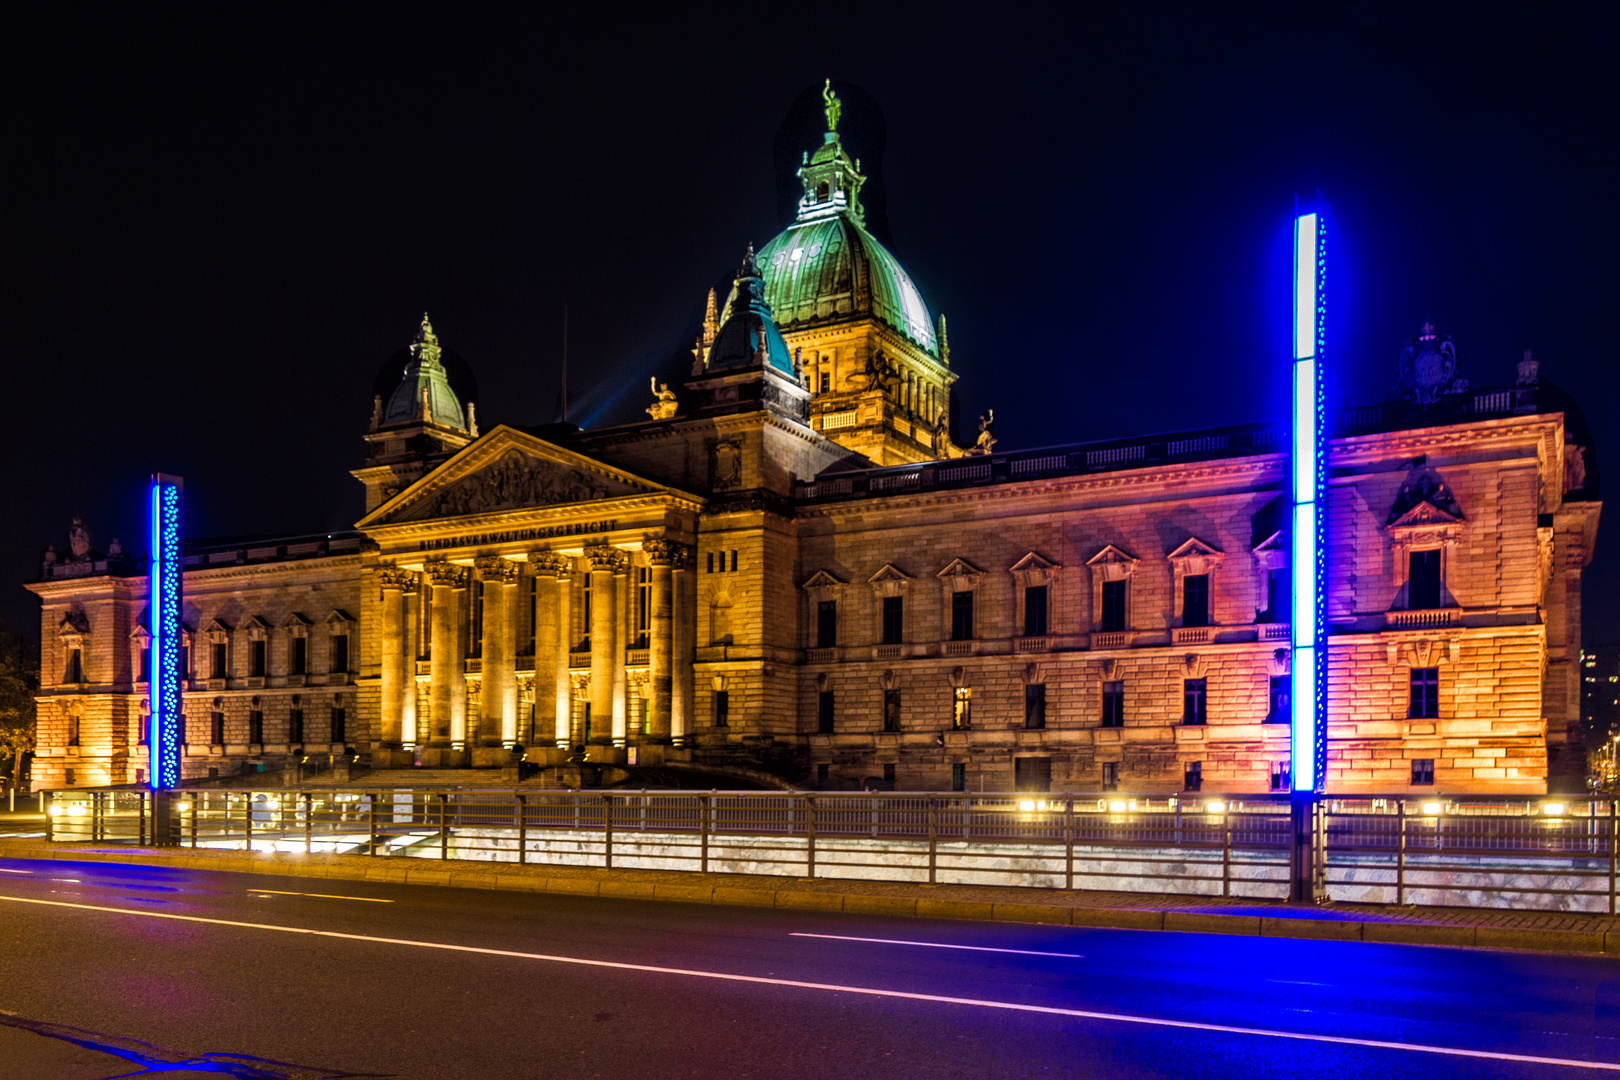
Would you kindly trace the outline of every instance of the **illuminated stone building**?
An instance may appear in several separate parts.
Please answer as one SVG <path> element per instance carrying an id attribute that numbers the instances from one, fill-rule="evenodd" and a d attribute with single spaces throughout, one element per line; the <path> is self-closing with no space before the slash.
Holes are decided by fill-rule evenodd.
<path id="1" fill-rule="evenodd" d="M 482 433 L 426 318 L 400 378 L 384 380 L 365 436 L 364 513 L 352 533 L 187 549 L 186 777 L 230 776 L 349 747 L 370 767 L 507 765 L 520 745 L 531 763 L 744 767 L 820 788 L 1267 791 L 1287 788 L 1288 546 L 1283 512 L 1287 433 L 1256 424 L 1017 453 L 998 450 L 988 423 L 968 449 L 946 437 L 952 374 L 944 332 L 901 267 L 862 227 L 859 165 L 843 150 L 830 97 L 828 134 L 800 171 L 804 192 L 794 224 L 743 262 L 723 306 L 712 296 L 688 382 L 658 395 L 643 422 L 598 429 L 499 423 Z M 1594 445 L 1577 408 L 1527 358 L 1508 387 L 1469 389 L 1450 341 L 1427 328 L 1408 344 L 1392 400 L 1343 413 L 1329 451 L 1329 791 L 1539 791 L 1580 774 L 1580 585 L 1600 517 Z M 42 598 L 44 639 L 37 782 L 49 786 L 141 779 L 143 567 L 80 536 L 28 586 Z"/>

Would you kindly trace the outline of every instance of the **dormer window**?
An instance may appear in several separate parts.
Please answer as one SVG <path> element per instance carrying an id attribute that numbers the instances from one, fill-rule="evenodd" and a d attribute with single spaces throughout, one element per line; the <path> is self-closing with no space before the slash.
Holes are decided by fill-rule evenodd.
<path id="1" fill-rule="evenodd" d="M 818 185 L 816 192 L 816 202 L 820 203 L 828 200 L 830 191 L 828 182 L 824 181 Z"/>

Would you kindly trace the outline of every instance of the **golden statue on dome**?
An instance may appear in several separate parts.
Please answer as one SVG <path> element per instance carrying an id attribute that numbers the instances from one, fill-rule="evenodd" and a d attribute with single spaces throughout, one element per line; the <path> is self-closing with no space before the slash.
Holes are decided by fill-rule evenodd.
<path id="1" fill-rule="evenodd" d="M 836 132 L 841 115 L 841 102 L 837 95 L 830 89 L 830 78 L 828 78 L 824 86 L 823 97 L 827 128 L 828 132 Z"/>

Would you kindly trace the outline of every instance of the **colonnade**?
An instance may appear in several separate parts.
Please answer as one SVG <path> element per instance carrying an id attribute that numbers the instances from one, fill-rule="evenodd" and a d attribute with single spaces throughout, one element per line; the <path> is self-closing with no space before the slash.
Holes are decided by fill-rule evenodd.
<path id="1" fill-rule="evenodd" d="M 381 569 L 381 739 L 384 745 L 462 747 L 475 743 L 513 745 L 531 738 L 566 748 L 591 743 L 670 743 L 686 736 L 691 664 L 676 664 L 676 656 L 692 654 L 690 601 L 679 601 L 694 563 L 690 546 L 662 539 L 643 540 L 639 561 L 630 550 L 606 544 L 587 546 L 580 556 L 544 549 L 527 554 L 528 576 L 516 560 L 495 556 L 478 557 L 471 568 L 443 560 L 428 561 L 419 572 L 388 566 Z M 648 573 L 647 670 L 641 696 L 648 702 L 645 732 L 632 712 L 629 648 L 636 642 L 637 601 L 630 574 L 644 566 Z M 482 602 L 477 726 L 468 731 L 468 591 L 481 582 Z M 533 731 L 519 692 L 520 669 L 529 668 L 519 603 L 521 590 L 532 577 L 534 596 L 532 671 Z M 587 575 L 590 593 L 588 625 L 575 626 L 576 576 Z M 417 687 L 420 644 L 427 644 L 428 692 L 420 703 Z M 576 632 L 589 636 L 588 677 L 579 667 Z"/>

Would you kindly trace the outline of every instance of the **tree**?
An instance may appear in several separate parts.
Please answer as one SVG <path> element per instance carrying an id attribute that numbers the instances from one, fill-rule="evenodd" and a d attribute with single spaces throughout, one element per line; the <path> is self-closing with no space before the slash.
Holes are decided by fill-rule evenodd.
<path id="1" fill-rule="evenodd" d="M 23 759 L 35 747 L 36 702 L 35 697 L 38 687 L 38 666 L 32 663 L 27 641 L 20 636 L 0 629 L 0 771 L 9 771 L 13 784 L 20 781 Z M 10 769 L 4 769 L 9 760 Z"/>

